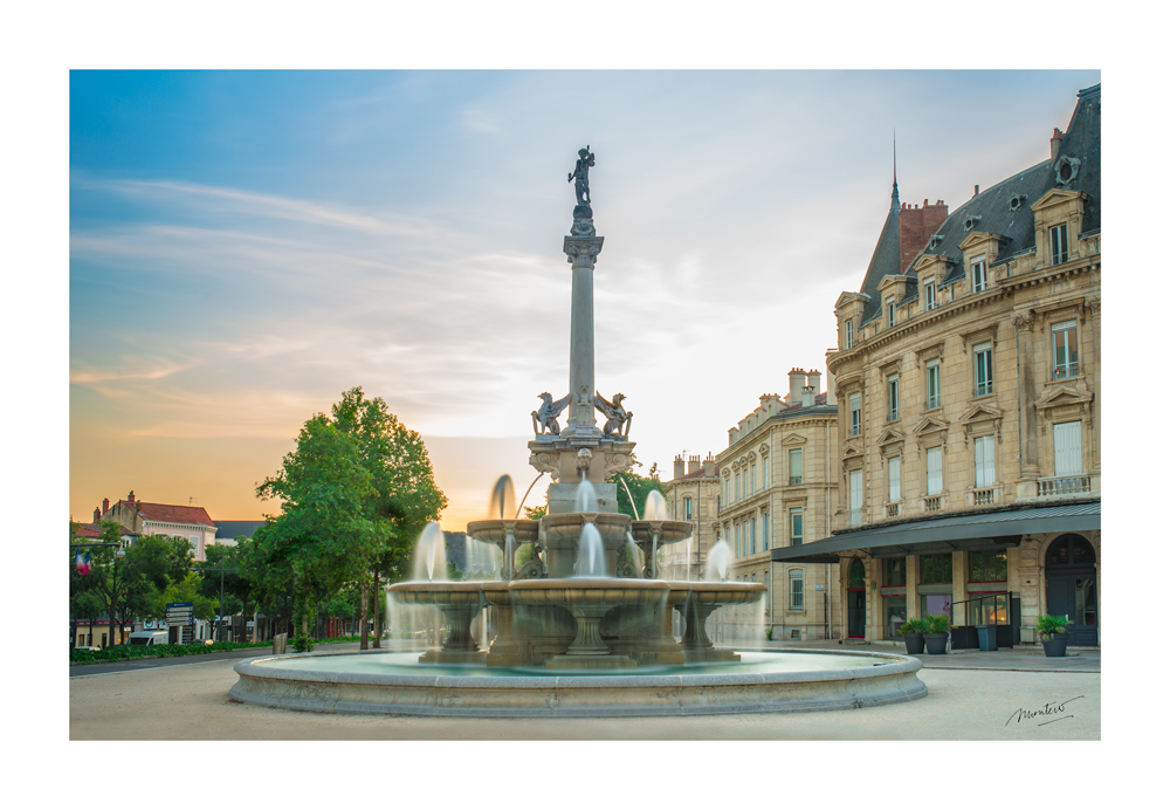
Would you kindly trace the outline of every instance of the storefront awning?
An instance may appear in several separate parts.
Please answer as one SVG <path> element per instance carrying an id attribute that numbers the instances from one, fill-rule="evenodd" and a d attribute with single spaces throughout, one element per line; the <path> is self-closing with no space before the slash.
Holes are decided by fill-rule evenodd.
<path id="1" fill-rule="evenodd" d="M 960 550 L 990 550 L 1018 544 L 1025 534 L 1092 531 L 1100 529 L 1100 500 L 1090 502 L 1015 508 L 911 521 L 842 532 L 816 542 L 772 550 L 772 562 L 836 562 L 841 556 L 852 556 L 861 550 L 874 557 L 892 557 L 910 554 L 929 554 Z"/>

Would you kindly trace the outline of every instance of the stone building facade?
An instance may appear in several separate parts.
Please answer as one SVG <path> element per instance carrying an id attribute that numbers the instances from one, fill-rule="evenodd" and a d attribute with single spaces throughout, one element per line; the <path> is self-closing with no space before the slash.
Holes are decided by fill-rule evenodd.
<path id="1" fill-rule="evenodd" d="M 821 391 L 821 372 L 793 368 L 789 373 L 789 393 L 761 395 L 759 406 L 729 430 L 729 446 L 718 455 L 720 483 L 719 533 L 732 549 L 731 579 L 766 583 L 765 619 L 774 639 L 818 639 L 830 637 L 839 620 L 833 618 L 836 564 L 773 563 L 772 550 L 799 546 L 829 533 L 831 517 L 838 510 L 837 451 L 837 407 L 828 391 Z"/>
<path id="2" fill-rule="evenodd" d="M 772 554 L 777 563 L 838 561 L 837 593 L 845 598 L 838 618 L 841 635 L 871 639 L 895 638 L 900 622 L 929 613 L 953 615 L 953 645 L 968 646 L 962 631 L 980 624 L 999 624 L 1001 643 L 1032 642 L 1038 614 L 1069 615 L 1071 644 L 1099 645 L 1100 517 L 1100 345 L 1100 86 L 1080 92 L 1067 132 L 1053 131 L 1049 158 L 975 195 L 941 221 L 906 266 L 896 181 L 890 211 L 860 291 L 842 293 L 836 303 L 839 345 L 827 358 L 840 408 L 833 478 L 841 497 L 829 531 L 800 550 L 780 549 Z"/>
<path id="3" fill-rule="evenodd" d="M 713 455 L 709 453 L 704 461 L 697 455 L 675 456 L 672 480 L 662 483 L 669 520 L 691 522 L 694 528 L 690 541 L 672 544 L 663 549 L 663 574 L 668 579 L 691 580 L 702 579 L 708 551 L 718 538 L 719 522 L 719 466 Z"/>

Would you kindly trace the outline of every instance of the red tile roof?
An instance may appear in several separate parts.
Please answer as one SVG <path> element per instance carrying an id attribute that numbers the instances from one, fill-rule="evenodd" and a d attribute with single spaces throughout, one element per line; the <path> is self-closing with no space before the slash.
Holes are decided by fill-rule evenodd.
<path id="1" fill-rule="evenodd" d="M 102 537 L 102 531 L 91 525 L 80 525 L 74 532 L 75 536 L 79 538 L 98 538 Z"/>
<path id="2" fill-rule="evenodd" d="M 186 506 L 150 503 L 139 501 L 135 501 L 134 505 L 137 506 L 139 516 L 146 520 L 161 522 L 196 524 L 216 527 L 204 507 L 199 506 Z"/>

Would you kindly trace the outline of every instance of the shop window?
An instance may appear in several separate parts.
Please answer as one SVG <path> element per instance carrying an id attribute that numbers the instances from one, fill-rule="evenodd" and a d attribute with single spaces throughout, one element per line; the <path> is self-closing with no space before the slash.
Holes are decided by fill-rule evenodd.
<path id="1" fill-rule="evenodd" d="M 1007 580 L 1007 556 L 1005 551 L 984 551 L 982 552 L 970 552 L 969 561 L 969 581 L 976 582 L 998 582 Z"/>
<path id="2" fill-rule="evenodd" d="M 919 558 L 919 563 L 921 575 L 921 584 L 928 585 L 952 584 L 952 554 L 946 553 L 934 555 L 924 555 Z"/>
<path id="3" fill-rule="evenodd" d="M 883 585 L 887 587 L 896 586 L 906 586 L 906 562 L 905 558 L 889 558 L 882 561 L 883 577 Z"/>

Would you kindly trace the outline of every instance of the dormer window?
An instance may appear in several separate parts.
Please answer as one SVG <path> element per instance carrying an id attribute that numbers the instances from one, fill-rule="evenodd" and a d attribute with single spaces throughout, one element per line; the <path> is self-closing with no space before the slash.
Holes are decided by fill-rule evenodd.
<path id="1" fill-rule="evenodd" d="M 928 245 L 929 249 L 936 249 L 941 246 L 944 237 L 940 234 L 935 234 L 930 237 Z"/>
<path id="2" fill-rule="evenodd" d="M 936 286 L 933 279 L 926 282 L 924 286 L 924 302 L 925 310 L 929 311 L 937 308 L 937 301 Z"/>
<path id="3" fill-rule="evenodd" d="M 891 298 L 886 300 L 886 312 L 887 326 L 892 328 L 895 324 L 895 303 L 893 298 Z"/>
<path id="4" fill-rule="evenodd" d="M 1063 223 L 1049 228 L 1050 256 L 1052 265 L 1057 265 L 1062 264 L 1068 261 L 1069 257 L 1067 234 L 1067 223 Z"/>
<path id="5" fill-rule="evenodd" d="M 965 218 L 963 226 L 965 231 L 970 231 L 977 227 L 982 217 L 978 215 L 972 215 Z"/>
<path id="6" fill-rule="evenodd" d="M 1027 195 L 1022 193 L 1013 196 L 1009 202 L 1009 210 L 1014 212 L 1020 209 L 1024 204 L 1027 198 Z"/>
<path id="7" fill-rule="evenodd" d="M 987 286 L 987 274 L 985 258 L 982 256 L 971 261 L 971 274 L 972 292 L 977 293 L 986 290 Z"/>
<path id="8" fill-rule="evenodd" d="M 851 318 L 845 322 L 845 349 L 852 349 L 854 344 L 854 335 L 853 320 Z"/>
<path id="9" fill-rule="evenodd" d="M 1081 161 L 1079 159 L 1066 156 L 1062 156 L 1058 161 L 1055 168 L 1056 182 L 1058 186 L 1067 186 L 1077 177 Z"/>

